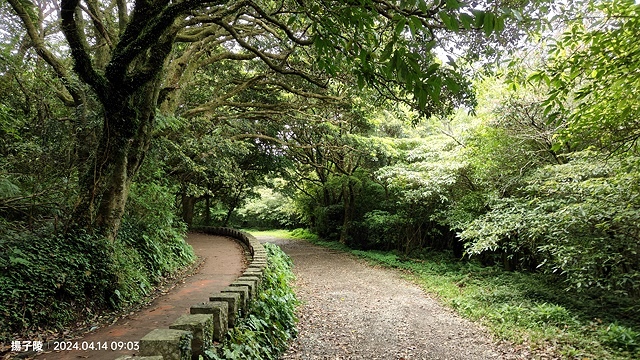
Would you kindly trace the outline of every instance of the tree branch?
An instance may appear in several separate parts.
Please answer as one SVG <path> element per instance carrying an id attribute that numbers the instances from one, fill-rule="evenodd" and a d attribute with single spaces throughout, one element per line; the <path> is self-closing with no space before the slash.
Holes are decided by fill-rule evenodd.
<path id="1" fill-rule="evenodd" d="M 113 48 L 113 44 L 109 35 L 104 25 L 102 20 L 99 16 L 99 12 L 95 5 L 97 5 L 92 1 L 87 1 L 88 8 L 80 4 L 79 7 L 86 13 L 90 16 L 96 29 L 97 29 L 100 34 L 105 40 L 109 47 L 109 48 Z"/>
<path id="2" fill-rule="evenodd" d="M 297 44 L 304 46 L 308 46 L 313 44 L 313 39 L 309 39 L 305 40 L 297 37 L 295 35 L 288 26 L 277 20 L 273 17 L 269 15 L 259 6 L 252 1 L 249 1 L 248 5 L 254 9 L 261 17 L 265 19 L 279 28 L 286 34 L 288 38 Z"/>
<path id="3" fill-rule="evenodd" d="M 7 0 L 24 25 L 28 35 L 38 55 L 48 64 L 52 67 L 57 77 L 62 80 L 63 84 L 71 95 L 76 105 L 82 102 L 82 96 L 79 90 L 73 85 L 66 68 L 58 58 L 45 47 L 44 40 L 40 37 L 39 32 L 36 27 L 24 6 L 22 1 L 18 0 Z"/>
<path id="4" fill-rule="evenodd" d="M 91 59 L 88 53 L 87 45 L 82 39 L 76 20 L 76 10 L 79 5 L 79 0 L 61 0 L 61 24 L 62 30 L 69 44 L 72 55 L 75 61 L 75 70 L 84 81 L 92 87 L 99 97 L 104 98 L 105 95 L 106 85 L 103 77 L 98 74 L 93 67 Z"/>
<path id="5" fill-rule="evenodd" d="M 116 0 L 117 4 L 118 12 L 118 20 L 119 34 L 122 35 L 126 29 L 128 22 L 128 13 L 126 0 Z"/>
<path id="6" fill-rule="evenodd" d="M 223 96 L 194 109 L 192 109 L 184 113 L 182 116 L 187 117 L 191 117 L 195 116 L 200 113 L 209 112 L 220 106 L 225 105 L 225 100 L 230 98 L 251 87 L 261 79 L 265 77 L 265 75 L 259 75 L 251 78 L 236 86 L 233 90 L 229 91 Z"/>
<path id="7" fill-rule="evenodd" d="M 255 54 L 270 68 L 274 71 L 278 73 L 298 76 L 313 84 L 317 85 L 317 86 L 325 89 L 326 85 L 319 81 L 310 77 L 310 76 L 299 71 L 286 69 L 276 65 L 270 60 L 268 56 L 258 49 L 252 46 L 248 43 L 235 31 L 234 27 L 222 21 L 215 22 L 222 27 L 237 41 L 239 45 L 246 49 Z"/>

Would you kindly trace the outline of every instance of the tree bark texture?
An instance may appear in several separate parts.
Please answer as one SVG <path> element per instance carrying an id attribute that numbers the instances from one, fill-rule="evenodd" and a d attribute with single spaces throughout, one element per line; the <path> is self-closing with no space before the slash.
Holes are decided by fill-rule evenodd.
<path id="1" fill-rule="evenodd" d="M 182 212 L 182 218 L 185 223 L 190 227 L 192 226 L 195 210 L 195 206 L 197 199 L 196 197 L 187 194 L 185 189 L 183 190 L 181 202 Z"/>
<path id="2" fill-rule="evenodd" d="M 353 185 L 350 179 L 349 181 L 348 179 L 347 184 L 343 185 L 343 200 L 344 210 L 343 223 L 341 231 L 340 239 L 340 243 L 346 244 L 348 238 L 354 211 L 353 207 L 355 200 L 355 195 Z"/>
<path id="3" fill-rule="evenodd" d="M 82 194 L 74 215 L 75 226 L 97 231 L 111 240 L 115 240 L 122 218 L 132 182 L 141 165 L 150 143 L 154 118 L 155 102 L 157 98 L 158 80 L 148 83 L 129 96 L 123 96 L 114 90 L 104 105 L 103 125 L 93 166 L 87 169 L 81 182 Z"/>

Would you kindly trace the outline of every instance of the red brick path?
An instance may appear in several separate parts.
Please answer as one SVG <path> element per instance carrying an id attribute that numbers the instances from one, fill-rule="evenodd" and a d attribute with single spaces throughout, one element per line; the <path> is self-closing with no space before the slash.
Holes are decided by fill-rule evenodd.
<path id="1" fill-rule="evenodd" d="M 108 347 L 114 346 L 121 341 L 132 346 L 134 341 L 138 341 L 151 330 L 157 328 L 166 328 L 183 314 L 188 314 L 190 306 L 199 302 L 208 301 L 208 296 L 212 293 L 223 289 L 240 276 L 245 266 L 243 250 L 237 242 L 226 237 L 192 233 L 187 237 L 187 242 L 192 245 L 197 255 L 204 259 L 204 263 L 195 274 L 187 278 L 185 282 L 174 287 L 169 293 L 159 297 L 146 308 L 134 314 L 121 319 L 112 325 L 97 330 L 81 338 L 72 340 L 71 345 L 80 344 L 102 344 L 106 342 Z M 35 360 L 87 359 L 98 360 L 112 360 L 122 355 L 134 355 L 137 351 L 125 351 L 99 350 L 87 351 L 77 350 L 54 352 L 45 349 L 45 353 L 38 355 Z"/>

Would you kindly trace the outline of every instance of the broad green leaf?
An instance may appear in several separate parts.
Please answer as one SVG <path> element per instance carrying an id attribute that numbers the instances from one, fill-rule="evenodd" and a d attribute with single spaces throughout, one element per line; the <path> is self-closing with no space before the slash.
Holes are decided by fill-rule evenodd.
<path id="1" fill-rule="evenodd" d="M 425 73 L 425 77 L 430 77 L 440 68 L 440 64 L 436 63 L 432 63 L 434 64 L 431 64 Z"/>
<path id="2" fill-rule="evenodd" d="M 357 82 L 358 88 L 361 90 L 365 88 L 366 82 L 362 74 L 358 74 L 357 77 Z"/>
<path id="3" fill-rule="evenodd" d="M 480 10 L 475 10 L 475 9 L 471 11 L 473 15 L 474 19 L 474 25 L 477 29 L 478 28 L 482 27 L 485 21 L 485 17 L 486 13 L 484 11 Z"/>
<path id="4" fill-rule="evenodd" d="M 486 36 L 489 36 L 494 31 L 495 27 L 495 15 L 491 13 L 485 13 L 484 15 L 482 28 Z"/>
<path id="5" fill-rule="evenodd" d="M 474 21 L 474 18 L 470 15 L 465 13 L 461 13 L 459 16 L 459 20 L 462 25 L 464 29 L 468 30 L 472 28 L 472 25 Z"/>
<path id="6" fill-rule="evenodd" d="M 447 29 L 454 31 L 458 31 L 459 29 L 459 25 L 456 19 L 448 14 L 444 11 L 442 11 L 438 13 L 438 14 Z"/>
<path id="7" fill-rule="evenodd" d="M 424 45 L 424 51 L 431 51 L 436 46 L 436 42 L 437 41 L 433 40 Z"/>
<path id="8" fill-rule="evenodd" d="M 449 77 L 446 77 L 444 81 L 445 86 L 452 92 L 455 93 L 459 93 L 460 90 L 460 86 L 456 80 Z"/>
<path id="9" fill-rule="evenodd" d="M 446 7 L 449 9 L 455 10 L 461 7 L 462 5 L 462 3 L 458 0 L 446 0 Z"/>
<path id="10" fill-rule="evenodd" d="M 420 19 L 414 16 L 409 17 L 409 22 L 408 22 L 411 33 L 414 38 L 418 35 L 419 32 L 422 28 L 422 23 Z"/>
<path id="11" fill-rule="evenodd" d="M 429 6 L 428 6 L 426 1 L 424 0 L 419 0 L 418 3 L 418 9 L 423 12 L 425 12 L 425 13 L 429 11 Z"/>
<path id="12" fill-rule="evenodd" d="M 396 36 L 400 36 L 404 30 L 404 29 L 406 25 L 406 20 L 403 16 L 396 24 L 395 29 L 395 34 Z"/>
<path id="13" fill-rule="evenodd" d="M 497 32 L 501 32 L 503 31 L 505 27 L 504 18 L 503 16 L 499 16 L 495 18 L 495 24 L 494 31 Z"/>

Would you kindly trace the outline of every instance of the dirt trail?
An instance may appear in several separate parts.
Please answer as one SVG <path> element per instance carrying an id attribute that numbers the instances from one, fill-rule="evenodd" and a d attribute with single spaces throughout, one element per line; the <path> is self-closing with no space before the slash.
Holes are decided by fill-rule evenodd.
<path id="1" fill-rule="evenodd" d="M 151 330 L 157 328 L 167 328 L 179 317 L 184 314 L 188 314 L 190 306 L 200 302 L 208 301 L 208 296 L 212 293 L 223 289 L 236 279 L 241 273 L 245 267 L 243 248 L 235 241 L 226 237 L 208 235 L 196 233 L 190 233 L 186 241 L 192 245 L 197 256 L 203 259 L 204 263 L 200 266 L 196 273 L 186 279 L 166 294 L 155 299 L 149 306 L 118 321 L 112 325 L 99 329 L 80 338 L 70 340 L 68 344 L 94 344 L 107 342 L 108 346 L 113 342 L 131 342 L 138 341 Z M 101 349 L 90 351 L 75 350 L 56 352 L 46 352 L 37 356 L 34 360 L 88 359 L 95 360 L 112 360 L 122 355 L 133 355 L 138 351 L 114 351 Z"/>
<path id="2" fill-rule="evenodd" d="M 349 255 L 318 247 L 303 241 L 262 238 L 260 240 L 278 244 L 293 260 L 296 277 L 296 293 L 303 304 L 299 309 L 299 336 L 282 359 L 290 359 L 450 359 L 513 359 L 517 356 L 509 349 L 497 346 L 480 326 L 459 317 L 430 298 L 419 288 L 405 280 L 395 271 L 370 266 Z"/>

